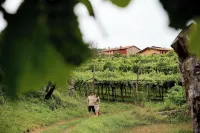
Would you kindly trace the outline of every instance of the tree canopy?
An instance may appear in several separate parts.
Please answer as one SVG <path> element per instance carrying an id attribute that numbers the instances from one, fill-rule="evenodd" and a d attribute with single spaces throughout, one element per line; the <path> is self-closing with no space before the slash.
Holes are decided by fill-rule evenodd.
<path id="1" fill-rule="evenodd" d="M 6 86 L 9 95 L 14 96 L 19 92 L 22 92 L 41 87 L 46 82 L 49 80 L 53 81 L 58 84 L 65 84 L 67 78 L 70 73 L 71 68 L 79 65 L 91 55 L 91 51 L 88 47 L 88 45 L 83 42 L 82 35 L 78 26 L 77 17 L 74 13 L 74 7 L 77 3 L 81 2 L 87 7 L 89 14 L 95 18 L 95 13 L 89 0 L 24 0 L 16 14 L 9 14 L 1 5 L 7 0 L 0 0 L 0 10 L 3 14 L 5 20 L 7 21 L 8 25 L 5 30 L 1 33 L 0 54 L 0 62 L 3 73 L 3 78 L 0 82 Z M 182 28 L 188 20 L 198 17 L 200 9 L 197 6 L 197 0 L 190 1 L 186 0 L 182 1 L 178 0 L 160 0 L 163 6 L 169 14 L 170 22 L 170 26 L 177 28 Z M 131 0 L 107 0 L 120 7 L 125 7 L 129 4 Z M 195 41 L 194 45 L 196 46 L 197 42 Z"/>

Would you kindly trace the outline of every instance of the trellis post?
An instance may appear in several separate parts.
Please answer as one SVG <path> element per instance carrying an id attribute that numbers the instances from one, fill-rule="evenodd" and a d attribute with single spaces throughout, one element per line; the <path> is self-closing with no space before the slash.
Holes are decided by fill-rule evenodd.
<path id="1" fill-rule="evenodd" d="M 94 91 L 95 86 L 94 81 L 95 83 L 95 63 L 94 61 L 93 69 L 92 73 L 93 72 L 92 85 L 92 91 Z"/>

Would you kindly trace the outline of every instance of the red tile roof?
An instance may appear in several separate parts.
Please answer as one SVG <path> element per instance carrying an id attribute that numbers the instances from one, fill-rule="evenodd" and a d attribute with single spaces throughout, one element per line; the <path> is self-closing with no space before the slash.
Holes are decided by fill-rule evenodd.
<path id="1" fill-rule="evenodd" d="M 139 53 L 140 53 L 148 49 L 155 49 L 161 51 L 168 51 L 173 50 L 169 48 L 165 48 L 154 46 L 151 47 L 147 47 L 144 49 L 138 52 Z"/>
<path id="2" fill-rule="evenodd" d="M 114 48 L 104 49 L 103 51 L 105 52 L 110 51 L 114 51 L 126 49 L 133 47 L 137 48 L 139 51 L 140 49 L 134 45 L 130 46 L 126 46 L 124 47 Z"/>

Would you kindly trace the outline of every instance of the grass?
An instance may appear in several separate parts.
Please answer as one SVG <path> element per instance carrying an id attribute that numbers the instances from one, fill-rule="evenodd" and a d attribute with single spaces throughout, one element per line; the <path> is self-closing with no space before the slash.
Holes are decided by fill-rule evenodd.
<path id="1" fill-rule="evenodd" d="M 142 125 L 146 124 L 146 123 L 136 120 L 134 120 L 132 119 L 130 111 L 125 111 L 127 112 L 119 112 L 118 114 L 107 116 L 107 115 L 100 117 L 94 117 L 86 120 L 80 123 L 79 125 L 72 129 L 70 133 L 92 133 L 94 132 L 99 133 L 103 133 L 108 132 L 106 133 L 115 132 L 120 129 L 131 127 L 138 125 Z"/>
<path id="2" fill-rule="evenodd" d="M 94 122 L 93 120 L 97 118 L 98 121 L 98 118 L 108 117 L 112 117 L 114 115 L 118 115 L 120 112 L 120 114 L 124 112 L 127 112 L 127 110 L 131 110 L 134 106 L 133 105 L 125 104 L 117 102 L 115 102 L 111 104 L 107 102 L 103 102 L 101 105 L 101 112 L 103 114 L 99 117 L 94 116 L 94 117 L 88 119 L 88 117 L 81 117 L 78 119 L 74 121 L 70 122 L 66 121 L 66 123 L 64 123 L 55 127 L 52 127 L 47 130 L 41 133 L 59 133 L 70 127 L 78 125 L 82 123 L 87 123 L 88 120 L 93 123 Z M 84 131 L 82 128 L 81 131 Z M 80 128 L 79 125 L 78 127 Z"/>
<path id="3" fill-rule="evenodd" d="M 155 102 L 157 103 L 153 102 L 146 102 L 145 104 L 145 108 L 147 108 L 153 111 L 159 111 L 157 112 L 164 111 L 173 110 L 179 108 L 181 108 L 173 104 L 169 104 L 164 102 Z"/>
<path id="4" fill-rule="evenodd" d="M 25 95 L 20 96 L 13 102 L 8 101 L 1 103 L 0 114 L 0 133 L 14 133 L 28 131 L 38 128 L 42 127 L 46 130 L 41 130 L 42 133 L 57 133 L 62 132 L 69 128 L 73 127 L 69 133 L 112 133 L 134 132 L 147 129 L 155 133 L 155 129 L 163 125 L 164 132 L 177 133 L 187 133 L 191 132 L 191 124 L 188 122 L 191 120 L 184 116 L 183 112 L 171 117 L 163 115 L 158 115 L 157 112 L 163 110 L 168 110 L 174 108 L 173 106 L 166 107 L 161 103 L 145 103 L 144 107 L 137 107 L 132 104 L 128 104 L 117 102 L 110 102 L 102 101 L 101 106 L 101 110 L 102 116 L 98 117 L 94 117 L 88 118 L 87 115 L 88 115 L 86 102 L 86 98 L 76 97 L 70 97 L 64 93 L 60 93 L 57 91 L 55 91 L 53 97 L 48 100 L 44 100 L 45 93 L 41 89 L 41 91 L 32 92 Z"/>
<path id="5" fill-rule="evenodd" d="M 67 129 L 76 125 L 77 125 L 85 120 L 85 116 L 84 118 L 82 118 L 69 122 L 68 122 L 58 125 L 53 126 L 49 128 L 42 132 L 40 133 L 58 133 L 63 132 Z"/>
<path id="6" fill-rule="evenodd" d="M 134 106 L 133 107 L 130 111 L 119 112 L 118 114 L 117 114 L 99 117 L 100 118 L 96 117 L 83 121 L 73 128 L 70 133 L 94 133 L 92 132 L 101 133 L 129 133 L 127 132 L 134 133 L 142 133 L 148 131 L 150 131 L 146 133 L 163 133 L 172 132 L 172 131 L 176 133 L 181 132 L 191 132 L 191 124 L 187 122 L 185 122 L 177 121 L 180 123 L 172 123 L 171 124 L 172 118 L 170 118 L 167 116 L 158 115 L 157 113 L 151 110 L 145 108 Z M 176 115 L 175 117 L 174 119 L 176 119 Z"/>
<path id="7" fill-rule="evenodd" d="M 131 129 L 125 129 L 120 131 L 120 133 L 192 133 L 191 129 L 191 125 L 187 123 L 183 123 L 179 124 L 154 124 L 146 126 L 141 126 Z"/>
<path id="8" fill-rule="evenodd" d="M 13 102 L 12 102 L 8 100 L 7 102 L 0 105 L 0 118 L 1 116 L 0 123 L 0 132 L 3 133 L 10 133 L 29 131 L 36 128 L 49 126 L 56 122 L 60 121 L 89 115 L 88 114 L 87 109 L 86 98 L 76 97 L 71 97 L 62 93 L 62 94 L 57 91 L 54 92 L 54 96 L 50 99 L 48 100 L 44 100 L 44 96 L 45 94 L 42 89 L 41 91 L 33 92 L 20 96 Z M 128 110 L 132 107 L 121 103 L 113 103 L 111 104 L 106 102 L 101 104 L 101 112 L 104 114 L 112 113 L 117 112 L 121 110 Z"/>
<path id="9" fill-rule="evenodd" d="M 42 127 L 46 126 L 61 120 L 68 119 L 81 116 L 86 114 L 86 105 L 81 98 L 68 97 L 64 97 L 64 95 L 62 95 L 57 91 L 54 92 L 54 97 L 48 100 L 44 100 L 44 94 L 41 90 L 41 92 L 36 92 L 21 96 L 13 102 L 9 102 L 9 101 L 5 104 L 1 105 L 0 112 L 0 118 L 1 116 L 0 125 L 0 129 L 1 133 L 22 132 L 28 130 L 32 130 L 33 128 Z"/>

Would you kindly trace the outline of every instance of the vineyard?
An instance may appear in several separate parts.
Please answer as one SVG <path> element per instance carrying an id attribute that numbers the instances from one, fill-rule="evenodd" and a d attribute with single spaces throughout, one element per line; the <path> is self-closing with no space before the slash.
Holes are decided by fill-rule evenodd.
<path id="1" fill-rule="evenodd" d="M 70 132 L 80 133 L 93 132 L 94 130 L 99 133 L 116 131 L 117 132 L 141 132 L 139 131 L 133 131 L 138 128 L 142 130 L 146 128 L 150 131 L 156 131 L 150 127 L 153 126 L 164 126 L 163 132 L 177 131 L 177 133 L 184 131 L 191 132 L 190 116 L 186 115 L 187 109 L 184 91 L 181 85 L 182 85 L 178 68 L 177 57 L 173 51 L 172 51 L 165 55 L 139 56 L 126 57 L 119 55 L 117 55 L 106 57 L 101 56 L 87 61 L 79 67 L 74 70 L 68 83 L 69 86 L 65 88 L 56 88 L 48 97 L 47 89 L 49 84 L 37 91 L 32 91 L 18 96 L 16 100 L 16 105 L 2 92 L 0 99 L 1 111 L 0 109 L 1 123 L 0 130 L 6 133 L 15 132 L 39 132 L 43 133 Z M 91 90 L 100 94 L 101 101 L 101 110 L 102 116 L 100 117 L 87 118 L 86 98 Z M 175 127 L 171 127 L 173 123 Z"/>
<path id="2" fill-rule="evenodd" d="M 129 57 L 124 56 L 117 54 L 113 56 L 100 56 L 94 59 L 89 60 L 79 67 L 73 72 L 73 79 L 75 83 L 74 86 L 78 94 L 82 95 L 87 96 L 91 90 L 95 91 L 96 93 L 100 94 L 101 98 L 105 100 L 112 101 L 122 101 L 137 102 L 142 100 L 149 101 L 162 101 L 166 95 L 169 89 L 177 85 L 182 85 L 181 82 L 178 65 L 177 61 L 178 61 L 177 57 L 173 51 L 171 51 L 165 55 L 159 55 L 143 56 L 137 55 Z"/>
<path id="3" fill-rule="evenodd" d="M 197 1 L 181 0 L 138 1 L 124 0 L 19 0 L 0 0 L 1 21 L 0 30 L 0 61 L 0 133 L 97 133 L 200 133 L 200 37 L 199 39 L 200 31 L 200 10 Z M 115 47 L 121 43 L 118 53 L 115 48 L 104 53 L 105 51 L 100 54 L 109 54 L 109 56 L 101 55 L 96 54 L 98 47 Z M 152 44 L 158 44 L 163 47 L 167 47 L 171 46 L 173 49 L 162 50 L 158 53 L 149 51 Z M 146 49 L 136 51 L 130 47 L 123 48 L 123 44 L 128 45 L 133 43 Z M 142 52 L 145 54 L 153 54 L 148 56 L 141 56 Z M 132 56 L 124 56 L 120 54 L 130 55 Z"/>

